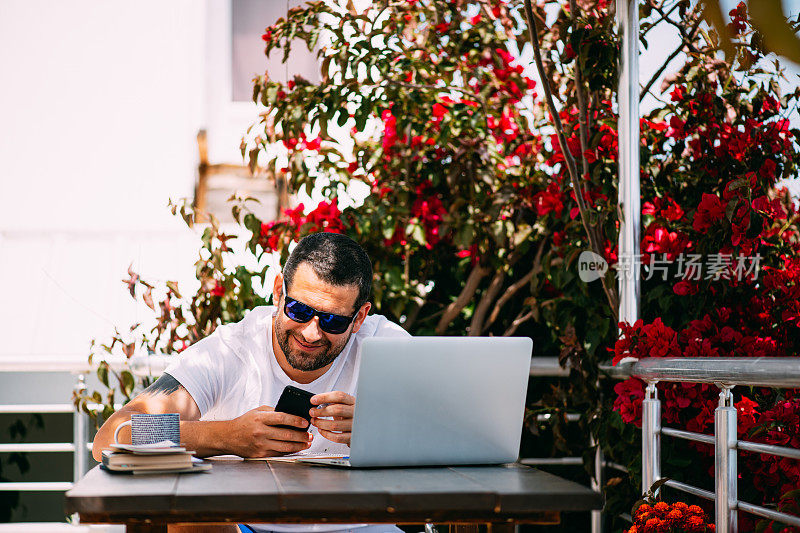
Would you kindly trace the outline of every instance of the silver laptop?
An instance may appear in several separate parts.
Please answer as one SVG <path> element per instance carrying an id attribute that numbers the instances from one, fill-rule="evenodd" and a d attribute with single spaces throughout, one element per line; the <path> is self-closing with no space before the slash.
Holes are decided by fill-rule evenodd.
<path id="1" fill-rule="evenodd" d="M 530 338 L 472 337 L 414 337 L 410 338 L 368 338 L 363 343 L 357 386 L 357 395 L 349 458 L 303 458 L 302 462 L 340 466 L 365 467 L 475 464 L 498 464 L 516 461 L 518 457 L 533 343 Z"/>

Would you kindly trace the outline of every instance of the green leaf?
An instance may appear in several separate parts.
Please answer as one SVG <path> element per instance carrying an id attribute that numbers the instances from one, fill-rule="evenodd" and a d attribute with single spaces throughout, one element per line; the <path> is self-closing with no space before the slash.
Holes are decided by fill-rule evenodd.
<path id="1" fill-rule="evenodd" d="M 726 188 L 731 191 L 738 189 L 742 187 L 749 186 L 749 180 L 746 178 L 740 178 L 730 182 Z"/>
<path id="2" fill-rule="evenodd" d="M 175 281 L 167 281 L 166 284 L 167 286 L 177 298 L 182 298 L 182 297 L 178 289 L 178 283 Z"/>
<path id="3" fill-rule="evenodd" d="M 416 224 L 412 226 L 412 230 L 411 237 L 417 242 L 423 246 L 427 244 L 425 233 L 423 229 L 420 225 Z"/>
<path id="4" fill-rule="evenodd" d="M 125 370 L 121 372 L 119 382 L 120 380 L 120 387 L 122 392 L 126 397 L 130 397 L 133 391 L 135 384 L 134 377 L 130 371 Z"/>
<path id="5" fill-rule="evenodd" d="M 109 388 L 109 367 L 107 362 L 104 361 L 100 363 L 97 369 L 97 376 L 100 381 L 105 387 Z"/>
<path id="6" fill-rule="evenodd" d="M 739 202 L 738 198 L 733 198 L 735 199 L 730 200 L 726 207 L 726 217 L 729 222 L 731 221 L 734 215 Z"/>
<path id="7" fill-rule="evenodd" d="M 469 248 L 475 240 L 475 232 L 474 227 L 471 222 L 465 221 L 457 230 L 455 236 L 454 243 L 458 248 L 465 249 Z"/>

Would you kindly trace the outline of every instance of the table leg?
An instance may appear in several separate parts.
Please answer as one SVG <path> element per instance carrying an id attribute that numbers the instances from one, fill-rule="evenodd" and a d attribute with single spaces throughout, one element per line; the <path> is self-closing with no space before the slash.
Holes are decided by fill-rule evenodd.
<path id="1" fill-rule="evenodd" d="M 481 528 L 480 524 L 454 524 L 449 526 L 449 533 L 485 533 L 485 528 Z"/>
<path id="2" fill-rule="evenodd" d="M 488 533 L 516 533 L 516 526 L 514 523 L 506 522 L 501 522 L 497 523 L 488 523 Z"/>

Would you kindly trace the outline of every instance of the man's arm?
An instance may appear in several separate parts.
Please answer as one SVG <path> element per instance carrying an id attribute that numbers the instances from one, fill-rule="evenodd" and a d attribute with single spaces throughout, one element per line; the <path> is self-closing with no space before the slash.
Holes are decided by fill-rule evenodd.
<path id="1" fill-rule="evenodd" d="M 202 457 L 223 454 L 233 454 L 245 457 L 267 457 L 300 451 L 310 447 L 311 435 L 304 431 L 309 425 L 303 418 L 276 412 L 269 406 L 260 406 L 235 419 L 226 421 L 200 421 L 200 411 L 195 401 L 186 389 L 171 375 L 165 373 L 154 383 L 106 420 L 96 435 L 93 443 L 92 456 L 99 462 L 102 458 L 102 450 L 112 444 L 114 432 L 121 423 L 130 419 L 131 415 L 142 413 L 158 414 L 163 413 L 179 413 L 182 444 Z M 130 428 L 126 427 L 120 431 L 119 438 L 121 442 L 130 443 Z M 295 430 L 272 427 L 276 425 L 288 425 L 299 428 Z"/>

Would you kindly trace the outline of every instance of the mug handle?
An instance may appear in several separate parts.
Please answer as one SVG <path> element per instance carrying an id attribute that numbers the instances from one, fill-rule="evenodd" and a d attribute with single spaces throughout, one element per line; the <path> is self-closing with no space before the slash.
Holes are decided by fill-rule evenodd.
<path id="1" fill-rule="evenodd" d="M 118 436 L 119 432 L 122 428 L 126 426 L 130 426 L 132 424 L 131 420 L 126 420 L 128 421 L 123 422 L 117 426 L 114 432 L 113 439 L 114 443 L 117 444 L 121 444 L 118 440 Z"/>

